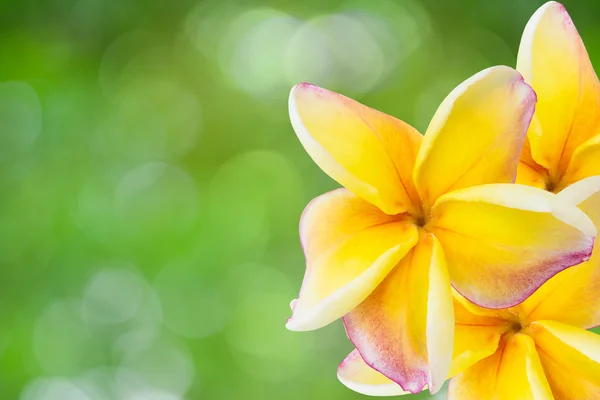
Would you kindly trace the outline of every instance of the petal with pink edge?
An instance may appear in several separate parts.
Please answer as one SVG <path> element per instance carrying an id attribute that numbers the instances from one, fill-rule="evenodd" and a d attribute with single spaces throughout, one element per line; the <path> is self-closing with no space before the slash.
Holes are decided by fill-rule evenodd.
<path id="1" fill-rule="evenodd" d="M 293 306 L 293 313 L 286 326 L 291 330 L 309 330 L 319 328 L 341 317 L 362 302 L 416 243 L 418 236 L 416 227 L 412 224 L 387 215 L 369 203 L 354 195 L 346 189 L 339 189 L 318 197 L 308 205 L 301 218 L 300 232 L 307 263 L 307 269 L 298 299 Z"/>
<path id="2" fill-rule="evenodd" d="M 295 86 L 290 93 L 289 104 L 289 113 L 294 130 L 306 150 L 321 169 L 338 182 L 357 195 L 389 214 L 396 214 L 406 211 L 416 211 L 419 203 L 418 197 L 412 182 L 412 173 L 414 162 L 422 137 L 414 128 L 395 118 L 365 106 L 344 96 L 310 84 L 304 83 Z"/>
<path id="3" fill-rule="evenodd" d="M 589 259 L 592 251 L 596 230 L 591 220 L 578 207 L 558 200 L 556 195 L 536 188 L 513 184 L 493 184 L 463 189 L 449 193 L 440 198 L 433 207 L 430 220 L 425 228 L 437 236 L 443 247 L 452 283 L 455 289 L 472 302 L 487 308 L 503 308 L 513 306 L 523 301 L 551 277 L 560 271 Z"/>
<path id="4" fill-rule="evenodd" d="M 596 245 L 589 261 L 569 269 L 558 274 L 547 282 L 537 291 L 519 306 L 520 312 L 530 320 L 554 320 L 586 329 L 600 325 L 600 248 Z M 596 225 L 600 227 L 600 175 L 582 180 L 568 187 L 558 194 L 558 198 L 576 205 L 586 213 Z"/>
<path id="5" fill-rule="evenodd" d="M 418 155 L 413 176 L 415 184 L 427 208 L 431 206 L 439 196 L 456 189 L 491 183 L 505 183 L 514 182 L 518 163 L 526 132 L 533 114 L 536 100 L 535 94 L 517 71 L 509 67 L 497 66 L 482 71 L 470 78 L 454 89 L 442 103 L 436 112 L 428 128 Z"/>
<path id="6" fill-rule="evenodd" d="M 403 390 L 400 386 L 366 364 L 359 352 L 355 349 L 341 363 L 338 368 L 338 378 L 345 386 L 354 391 L 363 394 L 371 396 L 399 396 L 411 393 Z"/>
<path id="7" fill-rule="evenodd" d="M 566 168 L 573 153 L 578 146 L 598 133 L 600 126 L 600 85 L 580 36 L 564 6 L 552 1 L 539 8 L 530 19 L 524 31 L 518 53 L 517 68 L 537 93 L 538 99 L 535 115 L 541 125 L 541 134 L 535 135 L 529 134 L 533 158 L 549 170 L 554 179 Z"/>
<path id="8" fill-rule="evenodd" d="M 423 234 L 417 245 L 397 266 L 371 295 L 355 309 L 343 318 L 348 335 L 367 364 L 397 383 L 405 390 L 415 393 L 420 392 L 426 384 L 433 394 L 439 390 L 447 377 L 451 363 L 454 323 L 450 285 L 441 247 L 433 235 Z"/>

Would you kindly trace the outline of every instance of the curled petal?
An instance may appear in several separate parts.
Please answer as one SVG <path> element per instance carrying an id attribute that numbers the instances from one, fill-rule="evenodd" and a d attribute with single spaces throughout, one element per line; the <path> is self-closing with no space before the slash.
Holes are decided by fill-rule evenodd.
<path id="1" fill-rule="evenodd" d="M 526 132 L 535 107 L 535 94 L 517 71 L 508 67 L 492 67 L 481 72 L 468 79 L 451 92 L 439 107 L 428 128 L 418 155 L 413 176 L 418 190 L 426 205 L 431 206 L 439 196 L 452 190 L 489 183 L 506 183 L 513 182 L 516 175 L 518 162 Z"/>
<path id="2" fill-rule="evenodd" d="M 440 389 L 448 374 L 451 363 L 454 323 L 450 286 L 442 250 L 437 240 L 433 235 L 425 234 L 420 239 L 418 244 L 397 266 L 371 295 L 354 310 L 344 317 L 344 321 L 348 335 L 368 365 L 380 372 L 412 393 L 420 392 L 426 384 L 433 394 Z"/>
<path id="3" fill-rule="evenodd" d="M 444 249 L 452 283 L 455 289 L 472 302 L 487 308 L 503 308 L 513 306 L 523 301 L 551 277 L 560 271 L 589 259 L 596 231 L 592 222 L 580 209 L 557 199 L 555 195 L 536 188 L 513 184 L 495 184 L 469 188 L 449 193 L 440 198 L 431 211 L 431 219 L 426 227 L 439 239 Z"/>
<path id="4" fill-rule="evenodd" d="M 354 391 L 363 394 L 373 396 L 397 396 L 411 393 L 403 390 L 400 386 L 366 364 L 358 352 L 355 348 L 342 362 L 338 368 L 338 378 L 345 386 Z"/>
<path id="5" fill-rule="evenodd" d="M 573 153 L 578 146 L 596 134 L 600 125 L 600 85 L 583 43 L 572 21 L 562 4 L 551 1 L 539 8 L 529 21 L 523 34 L 518 54 L 517 69 L 523 74 L 525 81 L 533 87 L 538 96 L 536 115 L 541 127 L 541 134 L 537 135 L 529 133 L 533 158 L 555 175 L 565 169 Z"/>
<path id="6" fill-rule="evenodd" d="M 362 302 L 415 244 L 418 238 L 416 227 L 412 224 L 387 215 L 369 203 L 354 195 L 345 189 L 339 189 L 321 196 L 312 201 L 301 216 L 300 234 L 307 261 L 307 269 L 298 300 L 293 305 L 293 314 L 286 325 L 289 330 L 309 330 L 319 328 L 341 317 Z"/>
<path id="7" fill-rule="evenodd" d="M 477 399 L 516 399 L 539 400 L 553 399 L 549 385 L 545 378 L 543 369 L 533 340 L 525 335 L 517 334 L 505 338 L 496 352 L 491 356 L 482 360 L 457 376 L 451 379 L 448 391 L 448 400 Z"/>
<path id="8" fill-rule="evenodd" d="M 591 332 L 575 327 L 554 321 L 539 321 L 532 324 L 530 329 L 531 335 L 535 341 L 546 376 L 556 399 L 596 399 L 600 391 L 600 336 Z"/>
<path id="9" fill-rule="evenodd" d="M 303 82 L 292 89 L 289 100 L 289 113 L 294 130 L 308 153 L 324 172 L 354 193 L 389 214 L 396 214 L 406 211 L 415 211 L 418 198 L 412 182 L 412 172 L 415 158 L 421 142 L 421 136 L 414 128 L 399 120 L 363 105 L 342 95 Z"/>

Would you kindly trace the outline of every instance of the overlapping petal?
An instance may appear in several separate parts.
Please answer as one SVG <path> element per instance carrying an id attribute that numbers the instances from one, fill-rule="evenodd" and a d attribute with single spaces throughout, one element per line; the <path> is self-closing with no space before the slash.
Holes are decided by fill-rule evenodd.
<path id="1" fill-rule="evenodd" d="M 534 110 L 535 102 L 535 94 L 515 69 L 500 66 L 487 69 L 468 79 L 452 91 L 439 107 L 428 128 L 417 158 L 414 174 L 415 184 L 426 206 L 431 206 L 439 196 L 450 191 L 481 184 L 514 182 L 518 161 L 527 129 Z"/>
<path id="2" fill-rule="evenodd" d="M 565 169 L 573 153 L 578 146 L 597 134 L 600 126 L 600 85 L 582 41 L 569 15 L 561 4 L 550 1 L 536 11 L 526 26 L 518 52 L 517 70 L 522 73 L 525 79 L 535 90 L 538 96 L 538 101 L 535 114 L 541 126 L 540 135 L 532 132 L 528 134 L 534 159 L 549 170 L 554 179 Z"/>
<path id="3" fill-rule="evenodd" d="M 321 169 L 352 192 L 373 204 L 388 214 L 396 214 L 406 211 L 415 211 L 419 202 L 412 181 L 412 170 L 422 137 L 414 128 L 399 120 L 363 105 L 342 95 L 305 83 L 294 86 L 291 92 L 289 102 L 289 110 L 293 128 L 306 150 Z"/>
<path id="4" fill-rule="evenodd" d="M 555 399 L 560 400 L 597 399 L 600 392 L 600 336 L 591 332 L 555 321 L 539 321 L 532 324 L 531 329 L 531 335 L 535 341 L 544 370 Z"/>
<path id="5" fill-rule="evenodd" d="M 523 303 L 519 306 L 519 310 L 530 320 L 554 320 L 587 329 L 595 326 L 600 325 L 600 248 L 595 246 L 591 259 L 585 263 L 569 269 L 558 274 L 547 282 Z M 578 205 L 591 219 L 596 225 L 600 227 L 600 175 L 577 182 L 558 194 L 558 198 L 572 204 Z"/>
<path id="6" fill-rule="evenodd" d="M 548 383 L 545 378 L 541 363 L 537 353 L 534 341 L 526 335 L 518 334 L 507 337 L 493 355 L 484 359 L 457 376 L 451 379 L 448 391 L 448 400 L 479 399 L 496 399 L 545 400 L 553 399 Z"/>
<path id="7" fill-rule="evenodd" d="M 359 351 L 365 361 L 372 367 L 400 385 L 405 389 L 414 393 L 421 391 L 426 384 L 434 394 L 441 387 L 448 374 L 451 361 L 454 323 L 450 285 L 442 250 L 436 238 L 430 234 L 423 234 L 417 245 L 397 266 L 370 296 L 343 319 L 348 335 Z"/>
<path id="8" fill-rule="evenodd" d="M 531 146 L 528 138 L 526 136 L 523 147 L 517 171 L 517 175 L 515 183 L 546 189 L 548 182 L 548 171 L 534 160 L 531 154 Z M 542 129 L 541 128 L 535 114 L 531 121 L 528 135 L 536 134 Z"/>
<path id="9" fill-rule="evenodd" d="M 426 228 L 437 236 L 443 246 L 452 283 L 456 290 L 471 301 L 481 306 L 492 308 L 501 308 L 513 306 L 523 301 L 549 278 L 564 269 L 587 260 L 591 254 L 596 230 L 589 218 L 577 207 L 558 200 L 555 195 L 536 188 L 520 185 L 496 184 L 478 186 L 449 193 L 440 198 L 432 209 L 431 218 Z"/>
<path id="10" fill-rule="evenodd" d="M 355 349 L 341 363 L 338 368 L 338 379 L 346 386 L 352 390 L 359 393 L 372 396 L 397 396 L 411 393 L 403 390 L 400 386 L 366 364 L 359 352 Z"/>
<path id="11" fill-rule="evenodd" d="M 579 146 L 574 152 L 564 177 L 563 178 L 563 187 L 588 177 L 600 175 L 600 131 L 599 134 Z"/>
<path id="12" fill-rule="evenodd" d="M 354 195 L 345 189 L 339 189 L 316 198 L 307 207 L 303 214 L 300 225 L 301 239 L 306 256 L 307 268 L 298 300 L 295 304 L 292 317 L 288 320 L 287 327 L 292 330 L 307 330 L 319 328 L 341 317 L 363 301 L 415 244 L 418 238 L 417 229 L 410 223 L 388 216 L 369 203 Z"/>
<path id="13" fill-rule="evenodd" d="M 501 338 L 504 333 L 510 329 L 510 324 L 500 316 L 498 316 L 496 310 L 484 309 L 470 303 L 458 294 L 454 293 L 455 332 L 453 357 L 451 369 L 449 377 L 457 375 L 481 360 L 492 355 L 496 352 Z"/>

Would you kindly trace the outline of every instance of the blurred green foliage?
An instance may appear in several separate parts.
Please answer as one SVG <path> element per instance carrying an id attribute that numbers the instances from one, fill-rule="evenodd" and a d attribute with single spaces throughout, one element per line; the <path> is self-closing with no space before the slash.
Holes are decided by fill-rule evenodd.
<path id="1" fill-rule="evenodd" d="M 153 0 L 7 0 L 0 2 L 0 220 L 0 399 L 34 400 L 347 399 L 360 398 L 336 380 L 336 365 L 352 348 L 339 322 L 317 332 L 294 333 L 284 330 L 290 300 L 297 295 L 305 268 L 297 233 L 299 214 L 310 199 L 336 186 L 306 155 L 289 125 L 286 98 L 292 85 L 305 80 L 347 94 L 370 106 L 399 117 L 423 131 L 440 101 L 455 85 L 481 69 L 497 64 L 514 65 L 520 36 L 526 22 L 542 1 L 344 0 L 182 0 L 169 2 Z M 599 1 L 565 1 L 594 61 L 600 59 Z"/>

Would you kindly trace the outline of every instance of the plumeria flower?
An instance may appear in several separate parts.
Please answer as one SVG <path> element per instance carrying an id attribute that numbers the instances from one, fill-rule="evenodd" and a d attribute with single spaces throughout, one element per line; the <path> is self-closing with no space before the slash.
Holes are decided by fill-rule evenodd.
<path id="1" fill-rule="evenodd" d="M 508 399 L 521 398 L 544 399 L 585 399 L 600 398 L 600 336 L 584 330 L 600 324 L 600 249 L 596 249 L 590 261 L 557 274 L 519 306 L 496 311 L 478 307 L 454 291 L 456 327 L 453 365 L 448 399 Z M 518 69 L 538 93 L 538 103 L 519 164 L 517 181 L 556 192 L 568 186 L 558 197 L 580 206 L 596 224 L 600 224 L 600 177 L 584 178 L 600 174 L 600 93 L 598 81 L 580 37 L 563 6 L 551 1 L 536 12 L 526 28 L 519 53 Z M 407 394 L 400 386 L 368 365 L 355 349 L 340 365 L 338 372 L 339 379 L 350 388 L 364 394 L 389 396 Z"/>
<path id="2" fill-rule="evenodd" d="M 532 17 L 525 28 L 518 55 L 517 68 L 537 93 L 538 103 L 527 137 L 518 171 L 517 182 L 543 188 L 556 192 L 583 178 L 600 174 L 600 85 L 583 43 L 571 19 L 563 6 L 555 1 L 544 4 Z"/>
<path id="3" fill-rule="evenodd" d="M 508 400 L 519 399 L 550 400 L 600 399 L 600 336 L 585 330 L 600 325 L 600 247 L 596 247 L 589 261 L 561 272 L 549 280 L 524 302 L 514 307 L 496 310 L 483 308 L 473 304 L 454 291 L 454 305 L 456 325 L 453 361 L 449 375 L 448 400 L 477 399 Z M 378 396 L 394 396 L 408 393 L 393 381 L 369 366 L 355 349 L 340 365 L 337 376 L 348 387 L 360 393 Z M 557 197 L 565 202 L 578 205 L 592 219 L 596 226 L 600 226 L 600 175 L 579 181 L 560 192 Z"/>
<path id="4" fill-rule="evenodd" d="M 298 299 L 292 302 L 293 314 L 286 324 L 289 329 L 302 331 L 320 328 L 343 316 L 348 335 L 357 348 L 344 363 L 349 368 L 360 362 L 379 372 L 406 391 L 419 392 L 427 385 L 432 393 L 438 391 L 448 375 L 452 358 L 454 317 L 451 285 L 469 300 L 483 307 L 500 308 L 513 306 L 523 301 L 553 275 L 590 257 L 596 231 L 590 219 L 574 205 L 565 204 L 555 195 L 537 188 L 513 184 L 526 131 L 534 110 L 535 94 L 516 71 L 508 67 L 494 67 L 476 74 L 452 91 L 439 107 L 424 136 L 405 123 L 340 95 L 309 84 L 300 84 L 292 89 L 289 105 L 293 127 L 308 153 L 325 172 L 345 187 L 325 194 L 313 200 L 303 213 L 300 224 L 300 235 L 307 262 L 307 269 Z M 341 373 L 339 378 L 347 381 L 347 374 Z"/>

